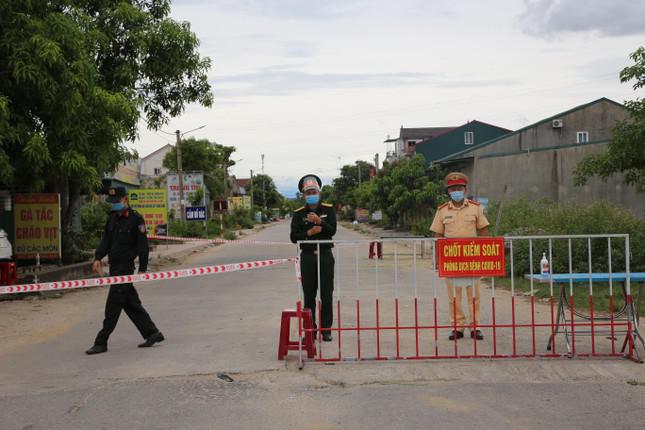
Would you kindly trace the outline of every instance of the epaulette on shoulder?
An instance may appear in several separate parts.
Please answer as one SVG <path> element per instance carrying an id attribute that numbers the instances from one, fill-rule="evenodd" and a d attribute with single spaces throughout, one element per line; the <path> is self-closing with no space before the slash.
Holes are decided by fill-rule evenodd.
<path id="1" fill-rule="evenodd" d="M 448 206 L 449 203 L 447 202 L 443 204 L 438 207 L 437 209 L 441 209 Z"/>
<path id="2" fill-rule="evenodd" d="M 304 209 L 305 207 L 306 206 L 302 206 L 294 210 L 294 212 L 298 212 Z"/>
<path id="3" fill-rule="evenodd" d="M 481 203 L 471 199 L 467 199 L 470 201 L 468 202 L 478 206 L 482 204 Z"/>
<path id="4" fill-rule="evenodd" d="M 330 208 L 334 206 L 332 204 L 323 202 L 323 203 L 320 204 L 325 207 L 330 207 Z"/>

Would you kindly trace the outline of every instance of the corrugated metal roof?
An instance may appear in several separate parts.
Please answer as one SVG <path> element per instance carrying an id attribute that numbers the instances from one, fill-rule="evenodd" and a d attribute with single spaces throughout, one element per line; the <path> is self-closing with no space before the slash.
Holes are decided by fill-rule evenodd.
<path id="1" fill-rule="evenodd" d="M 536 122 L 514 131 L 494 139 L 483 142 L 472 147 L 435 161 L 440 162 L 449 160 L 455 157 L 461 157 L 466 154 L 499 141 L 520 133 L 548 122 L 576 111 L 583 109 L 600 102 L 608 102 L 624 108 L 624 105 L 605 97 L 600 98 L 592 101 L 572 108 Z"/>
<path id="2" fill-rule="evenodd" d="M 429 139 L 433 138 L 450 131 L 457 127 L 432 127 L 410 128 L 403 128 L 403 126 L 400 130 L 400 134 L 399 138 L 404 140 L 413 139 Z"/>

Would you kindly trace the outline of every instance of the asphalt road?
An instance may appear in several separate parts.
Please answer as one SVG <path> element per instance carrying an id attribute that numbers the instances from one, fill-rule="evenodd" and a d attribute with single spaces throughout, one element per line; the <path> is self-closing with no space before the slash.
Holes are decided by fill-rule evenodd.
<path id="1" fill-rule="evenodd" d="M 645 429 L 645 366 L 621 359 L 453 360 L 321 363 L 309 363 L 300 371 L 293 352 L 286 362 L 276 360 L 280 310 L 294 306 L 298 291 L 292 264 L 257 270 L 141 285 L 139 291 L 144 304 L 168 340 L 152 348 L 138 349 L 139 334 L 124 314 L 110 340 L 108 353 L 95 356 L 84 355 L 101 324 L 106 289 L 79 291 L 59 299 L 0 303 L 0 430 L 11 429 L 341 429 L 436 429 L 493 428 Z M 293 256 L 294 246 L 225 245 L 209 249 L 180 263 L 183 267 Z M 288 223 L 281 223 L 246 238 L 258 240 L 288 241 Z M 359 239 L 356 234 L 341 228 L 338 239 Z M 352 267 L 350 254 L 342 258 L 342 267 Z M 353 291 L 345 289 L 340 294 L 351 298 Z"/>

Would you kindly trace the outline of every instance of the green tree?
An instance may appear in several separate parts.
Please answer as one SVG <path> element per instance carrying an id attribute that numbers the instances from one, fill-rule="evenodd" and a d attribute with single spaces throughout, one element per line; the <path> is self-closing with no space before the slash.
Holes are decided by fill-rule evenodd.
<path id="1" fill-rule="evenodd" d="M 253 178 L 254 205 L 268 209 L 282 206 L 284 199 L 282 195 L 278 191 L 271 177 L 265 174 L 255 174 Z"/>
<path id="2" fill-rule="evenodd" d="M 321 190 L 321 200 L 325 202 L 330 203 L 334 202 L 335 198 L 335 189 L 333 185 L 323 185 L 322 189 Z"/>
<path id="3" fill-rule="evenodd" d="M 184 111 L 186 104 L 195 102 L 210 107 L 212 100 L 207 75 L 211 60 L 200 56 L 197 50 L 199 41 L 186 22 L 178 22 L 170 18 L 170 0 L 103 0 L 13 1 L 1 0 L 0 5 L 0 145 L 0 186 L 14 191 L 57 192 L 61 193 L 62 213 L 63 253 L 66 260 L 75 255 L 80 231 L 80 194 L 99 188 L 102 173 L 115 170 L 117 165 L 136 156 L 123 143 L 136 137 L 139 120 L 144 119 L 150 129 L 157 129 Z"/>
<path id="4" fill-rule="evenodd" d="M 236 150 L 233 146 L 225 146 L 203 139 L 188 138 L 182 141 L 181 145 L 182 153 L 182 167 L 185 172 L 190 171 L 203 171 L 205 176 L 204 182 L 212 198 L 224 196 L 225 192 L 231 191 L 227 187 L 228 180 L 227 169 L 235 165 L 235 162 L 231 158 L 232 153 Z M 171 171 L 177 172 L 177 156 L 176 147 L 173 147 L 165 156 L 163 162 L 163 166 Z"/>
<path id="5" fill-rule="evenodd" d="M 435 164 L 426 170 L 424 159 L 422 155 L 418 154 L 411 158 L 402 160 L 393 164 L 385 163 L 376 178 L 371 181 L 364 183 L 353 191 L 352 198 L 358 206 L 365 207 L 372 211 L 381 210 L 392 225 L 407 227 L 417 224 L 433 216 L 435 208 L 445 200 L 442 183 L 444 171 Z"/>
<path id="6" fill-rule="evenodd" d="M 604 182 L 611 176 L 617 173 L 623 173 L 626 184 L 635 186 L 639 192 L 645 192 L 645 98 L 637 98 L 624 104 L 630 115 L 630 119 L 619 123 L 613 130 L 613 136 L 605 152 L 591 155 L 582 160 L 578 165 L 575 171 L 575 185 L 584 185 L 590 177 L 598 175 Z M 645 87 L 645 47 L 640 47 L 629 56 L 635 63 L 623 69 L 620 74 L 620 80 L 624 83 L 634 80 L 633 89 L 636 90 Z"/>
<path id="7" fill-rule="evenodd" d="M 351 192 L 358 187 L 359 183 L 368 182 L 370 179 L 370 172 L 374 167 L 374 165 L 362 160 L 358 160 L 352 165 L 346 165 L 341 168 L 340 176 L 333 180 L 334 195 L 332 200 L 335 204 L 339 202 L 346 205 L 356 205 L 352 198 Z"/>

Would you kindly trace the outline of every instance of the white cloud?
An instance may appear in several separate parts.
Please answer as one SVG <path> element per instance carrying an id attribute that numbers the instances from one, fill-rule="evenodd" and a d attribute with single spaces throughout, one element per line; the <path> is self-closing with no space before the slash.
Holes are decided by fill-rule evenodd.
<path id="1" fill-rule="evenodd" d="M 520 19 L 524 31 L 530 35 L 540 37 L 549 37 L 553 35 L 563 33 L 596 32 L 604 35 L 617 36 L 645 33 L 645 2 L 637 0 L 525 0 L 526 10 Z"/>
<path id="2" fill-rule="evenodd" d="M 244 159 L 230 170 L 239 177 L 248 177 L 250 169 L 261 171 L 260 153 L 266 155 L 265 170 L 282 190 L 291 194 L 300 176 L 310 172 L 332 179 L 342 164 L 352 164 L 356 159 L 372 160 L 376 152 L 384 158 L 386 135 L 396 136 L 401 125 L 410 127 L 458 125 L 472 118 L 513 129 L 603 96 L 619 101 L 634 97 L 631 87 L 620 83 L 616 74 L 629 63 L 628 55 L 644 42 L 634 23 L 645 1 L 602 1 L 578 2 L 591 11 L 577 11 L 566 21 L 562 15 L 572 15 L 573 2 L 521 2 L 509 0 L 442 2 L 415 0 L 298 1 L 294 0 L 248 1 L 174 0 L 172 17 L 188 21 L 201 41 L 200 51 L 214 60 L 210 77 L 216 101 L 211 109 L 191 105 L 181 117 L 173 118 L 164 131 L 189 130 L 206 123 L 207 127 L 190 135 L 237 147 L 234 159 Z M 142 124 L 140 140 L 134 146 L 144 155 L 166 144 L 165 135 L 148 132 Z M 549 35 L 567 34 L 564 40 L 526 35 L 525 25 Z M 596 15 L 598 9 L 604 13 L 603 20 Z M 625 10 L 608 10 L 606 5 Z"/>

